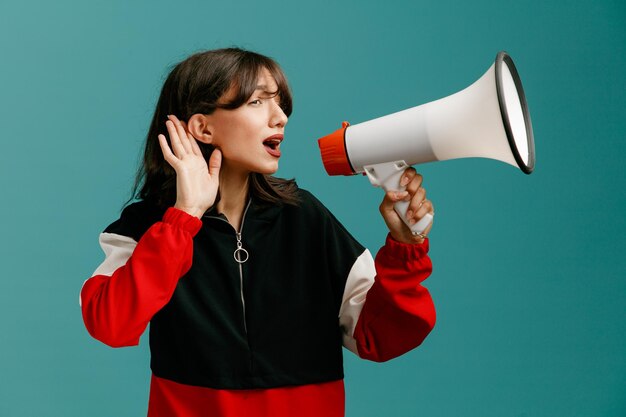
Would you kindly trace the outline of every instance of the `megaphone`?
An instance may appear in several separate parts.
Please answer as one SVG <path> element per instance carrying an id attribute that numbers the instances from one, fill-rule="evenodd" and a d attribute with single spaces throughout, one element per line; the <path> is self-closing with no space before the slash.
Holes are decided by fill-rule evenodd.
<path id="1" fill-rule="evenodd" d="M 520 77 L 510 56 L 502 50 L 497 55 L 495 61 L 483 76 L 467 88 L 447 97 L 385 116 L 353 125 L 343 121 L 342 128 L 318 140 L 324 167 L 329 175 L 352 175 L 360 173 L 366 174 L 371 183 L 386 190 L 404 191 L 405 187 L 400 187 L 400 179 L 406 167 L 416 164 L 460 158 L 479 157 L 498 160 L 519 168 L 526 174 L 532 173 L 535 165 L 534 139 L 530 116 Z M 394 209 L 414 233 L 422 233 L 432 221 L 432 216 L 428 214 L 414 225 L 410 225 L 405 216 L 409 202 L 397 202 Z"/>

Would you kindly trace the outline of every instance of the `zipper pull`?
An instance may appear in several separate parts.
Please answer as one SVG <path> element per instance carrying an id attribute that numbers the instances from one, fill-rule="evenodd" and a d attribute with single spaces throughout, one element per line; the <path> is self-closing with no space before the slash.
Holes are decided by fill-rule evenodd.
<path id="1" fill-rule="evenodd" d="M 240 232 L 236 233 L 237 243 L 237 247 L 234 252 L 233 256 L 234 256 L 235 261 L 241 264 L 245 263 L 248 260 L 249 256 L 248 251 L 242 247 L 242 240 L 241 242 L 242 236 Z"/>

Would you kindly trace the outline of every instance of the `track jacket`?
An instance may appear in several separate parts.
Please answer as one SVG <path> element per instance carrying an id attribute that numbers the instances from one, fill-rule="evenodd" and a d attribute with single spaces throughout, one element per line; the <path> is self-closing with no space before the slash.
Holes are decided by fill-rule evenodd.
<path id="1" fill-rule="evenodd" d="M 300 188 L 301 205 L 268 205 L 253 197 L 247 205 L 239 232 L 221 215 L 211 210 L 200 220 L 172 207 L 164 211 L 146 201 L 131 204 L 99 237 L 106 259 L 81 288 L 82 317 L 90 334 L 107 345 L 117 347 L 137 345 L 149 322 L 152 375 L 148 417 L 190 416 L 245 417 L 344 416 L 342 345 L 364 359 L 386 361 L 420 345 L 435 324 L 435 311 L 429 292 L 420 284 L 431 272 L 427 241 L 419 245 L 402 244 L 389 237 L 374 260 L 368 250 L 362 247 L 315 197 Z"/>

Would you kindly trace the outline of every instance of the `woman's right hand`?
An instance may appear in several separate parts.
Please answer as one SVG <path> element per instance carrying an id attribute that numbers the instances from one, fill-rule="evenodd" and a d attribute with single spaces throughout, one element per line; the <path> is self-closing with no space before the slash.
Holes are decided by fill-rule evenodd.
<path id="1" fill-rule="evenodd" d="M 222 158 L 220 149 L 215 149 L 210 156 L 208 165 L 195 139 L 186 129 L 182 122 L 174 115 L 170 115 L 166 124 L 170 139 L 171 149 L 164 134 L 157 135 L 165 159 L 176 172 L 176 187 L 177 195 L 175 207 L 199 218 L 214 204 L 219 186 L 219 174 Z"/>

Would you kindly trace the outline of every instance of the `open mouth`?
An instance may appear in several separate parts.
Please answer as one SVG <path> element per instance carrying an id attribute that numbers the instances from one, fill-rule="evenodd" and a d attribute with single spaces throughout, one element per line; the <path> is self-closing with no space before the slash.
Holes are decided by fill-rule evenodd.
<path id="1" fill-rule="evenodd" d="M 264 146 L 265 146 L 273 150 L 278 150 L 279 146 L 282 141 L 281 139 L 275 138 L 271 138 L 264 141 L 263 142 Z"/>
<path id="2" fill-rule="evenodd" d="M 283 135 L 276 135 L 263 140 L 263 144 L 267 152 L 271 155 L 275 157 L 280 157 L 281 153 L 280 152 L 280 145 L 283 139 Z"/>

